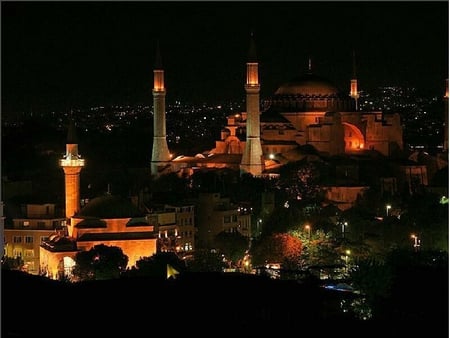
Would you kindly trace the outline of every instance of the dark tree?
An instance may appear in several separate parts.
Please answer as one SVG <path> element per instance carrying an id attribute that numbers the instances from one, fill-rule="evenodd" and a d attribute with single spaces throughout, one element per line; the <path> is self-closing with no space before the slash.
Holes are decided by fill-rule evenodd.
<path id="1" fill-rule="evenodd" d="M 20 256 L 14 257 L 3 256 L 2 259 L 1 263 L 2 265 L 2 269 L 13 270 L 20 270 L 22 269 L 24 265 L 24 261 Z"/>
<path id="2" fill-rule="evenodd" d="M 187 265 L 187 270 L 194 272 L 220 272 L 227 266 L 222 256 L 219 252 L 206 249 L 201 249 L 195 251 L 193 260 L 189 261 Z"/>
<path id="3" fill-rule="evenodd" d="M 76 254 L 75 259 L 76 263 L 73 270 L 73 275 L 81 280 L 98 280 L 118 278 L 123 271 L 125 271 L 128 261 L 128 257 L 123 253 L 121 248 L 114 246 L 109 246 L 102 244 L 100 244 L 95 246 L 88 251 L 83 251 Z"/>
<path id="4" fill-rule="evenodd" d="M 234 262 L 239 261 L 237 260 L 242 259 L 249 245 L 249 239 L 237 232 L 233 233 L 221 232 L 214 239 L 214 243 L 215 247 L 229 259 Z"/>
<path id="5" fill-rule="evenodd" d="M 136 262 L 136 267 L 130 270 L 125 273 L 126 276 L 144 276 L 164 279 L 167 278 L 167 266 L 169 265 L 180 273 L 184 272 L 186 268 L 185 262 L 178 257 L 175 253 L 171 252 L 160 252 L 151 256 L 142 258 Z"/>
<path id="6" fill-rule="evenodd" d="M 302 201 L 306 203 L 314 202 L 321 198 L 320 177 L 321 168 L 319 164 L 312 162 L 308 162 L 304 160 L 299 161 L 287 164 L 280 169 L 280 178 L 276 186 L 283 192 L 287 200 L 291 200 Z"/>

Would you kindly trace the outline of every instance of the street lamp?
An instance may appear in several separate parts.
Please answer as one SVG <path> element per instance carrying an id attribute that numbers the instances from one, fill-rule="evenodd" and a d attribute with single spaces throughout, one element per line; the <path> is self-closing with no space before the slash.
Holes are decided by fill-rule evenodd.
<path id="1" fill-rule="evenodd" d="M 387 204 L 389 205 L 386 205 L 386 216 L 389 216 L 389 210 L 391 209 L 391 205 Z"/>
<path id="2" fill-rule="evenodd" d="M 257 224 L 257 235 L 259 236 L 261 232 L 262 224 L 262 220 L 263 219 L 259 218 Z"/>
<path id="3" fill-rule="evenodd" d="M 345 262 L 346 268 L 348 271 L 348 259 L 351 253 L 351 251 L 347 249 L 345 252 Z"/>
<path id="4" fill-rule="evenodd" d="M 345 228 L 348 224 L 346 221 L 345 222 L 341 222 L 342 230 L 342 237 L 345 238 Z"/>
<path id="5" fill-rule="evenodd" d="M 420 247 L 420 239 L 414 234 L 412 234 L 411 237 L 414 241 L 413 247 L 415 251 L 418 251 Z"/>
<path id="6" fill-rule="evenodd" d="M 304 229 L 305 227 L 305 229 L 308 233 L 308 238 L 311 239 L 311 229 L 310 225 L 305 225 Z"/>

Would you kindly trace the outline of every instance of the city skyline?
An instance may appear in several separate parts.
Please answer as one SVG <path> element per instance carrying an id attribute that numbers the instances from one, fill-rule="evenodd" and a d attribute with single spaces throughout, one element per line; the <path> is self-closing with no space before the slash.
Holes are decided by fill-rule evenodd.
<path id="1" fill-rule="evenodd" d="M 128 103 L 150 103 L 156 45 L 160 45 L 165 76 L 168 101 L 179 100 L 198 102 L 244 99 L 245 66 L 250 35 L 254 34 L 260 68 L 261 97 L 270 96 L 280 85 L 307 70 L 309 58 L 315 73 L 331 80 L 343 91 L 348 91 L 353 71 L 353 50 L 356 56 L 356 73 L 360 90 L 369 90 L 386 85 L 413 86 L 437 95 L 444 92 L 444 82 L 448 75 L 448 2 L 292 2 L 89 2 L 2 2 L 2 110 L 9 112 L 34 109 L 63 108 L 84 105 Z"/>

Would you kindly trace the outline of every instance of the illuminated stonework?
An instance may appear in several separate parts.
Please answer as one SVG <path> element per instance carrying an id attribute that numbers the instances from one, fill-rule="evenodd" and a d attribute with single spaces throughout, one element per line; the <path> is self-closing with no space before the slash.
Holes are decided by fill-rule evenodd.
<path id="1" fill-rule="evenodd" d="M 59 160 L 60 167 L 63 168 L 65 176 L 65 214 L 66 218 L 70 218 L 80 210 L 80 173 L 86 162 L 81 157 L 78 152 L 78 145 L 76 140 L 75 125 L 73 120 L 69 126 L 66 148 L 66 153 L 63 159 Z"/>
<path id="2" fill-rule="evenodd" d="M 258 64 L 256 60 L 255 48 L 253 38 L 250 45 L 249 60 L 247 63 L 247 81 L 245 86 L 246 94 L 246 104 L 247 108 L 246 115 L 246 140 L 244 150 L 241 161 L 240 167 L 241 173 L 248 173 L 254 176 L 260 176 L 264 169 L 264 163 L 260 137 L 260 86 L 258 78 Z"/>
<path id="3" fill-rule="evenodd" d="M 154 75 L 153 102 L 153 114 L 154 112 L 153 121 L 153 141 L 151 163 L 151 174 L 158 176 L 162 173 L 169 171 L 170 173 L 170 162 L 171 158 L 166 139 L 166 121 L 165 116 L 166 112 L 165 101 L 165 97 L 166 93 L 164 85 L 164 72 L 162 69 L 161 60 L 158 47 Z"/>

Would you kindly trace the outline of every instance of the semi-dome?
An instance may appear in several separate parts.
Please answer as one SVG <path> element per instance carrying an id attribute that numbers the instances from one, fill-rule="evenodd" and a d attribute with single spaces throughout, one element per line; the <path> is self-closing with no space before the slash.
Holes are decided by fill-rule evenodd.
<path id="1" fill-rule="evenodd" d="M 120 218 L 124 218 L 139 217 L 146 216 L 129 200 L 119 196 L 108 195 L 104 195 L 93 199 L 79 212 L 77 216 L 84 217 L 94 217 L 103 219 Z"/>
<path id="2" fill-rule="evenodd" d="M 300 76 L 296 77 L 280 86 L 274 95 L 291 95 L 314 96 L 336 96 L 340 94 L 340 92 L 336 86 L 328 80 L 324 78 L 311 73 L 307 73 Z"/>

